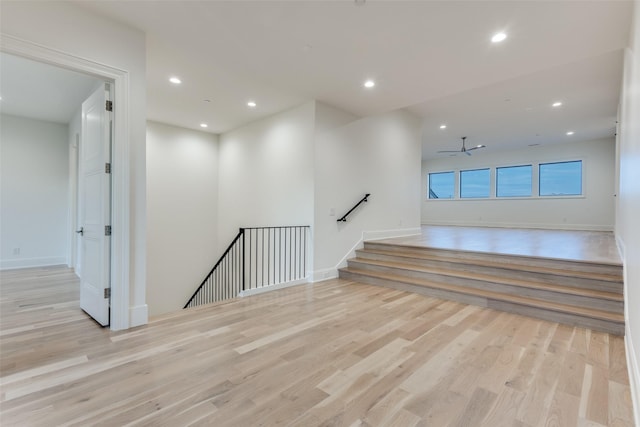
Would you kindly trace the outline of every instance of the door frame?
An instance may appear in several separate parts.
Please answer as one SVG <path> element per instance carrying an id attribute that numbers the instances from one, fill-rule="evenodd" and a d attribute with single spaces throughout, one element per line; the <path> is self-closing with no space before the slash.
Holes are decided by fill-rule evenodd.
<path id="1" fill-rule="evenodd" d="M 110 330 L 128 329 L 130 325 L 130 255 L 130 156 L 129 91 L 130 77 L 128 71 L 119 69 L 83 58 L 75 56 L 41 45 L 8 35 L 4 34 L 0 38 L 0 51 L 90 75 L 113 84 L 113 100 L 114 104 L 112 150 L 112 165 L 111 223 L 112 227 L 111 244 L 111 293 Z"/>

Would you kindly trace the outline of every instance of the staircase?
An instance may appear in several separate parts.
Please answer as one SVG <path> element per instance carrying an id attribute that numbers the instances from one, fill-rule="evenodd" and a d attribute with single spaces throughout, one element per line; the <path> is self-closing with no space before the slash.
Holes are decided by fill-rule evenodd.
<path id="1" fill-rule="evenodd" d="M 365 242 L 364 249 L 356 251 L 356 258 L 348 260 L 348 267 L 341 269 L 339 273 L 341 278 L 374 285 L 384 286 L 465 303 L 620 335 L 624 335 L 624 311 L 622 265 L 495 254 L 410 246 L 378 242 Z"/>

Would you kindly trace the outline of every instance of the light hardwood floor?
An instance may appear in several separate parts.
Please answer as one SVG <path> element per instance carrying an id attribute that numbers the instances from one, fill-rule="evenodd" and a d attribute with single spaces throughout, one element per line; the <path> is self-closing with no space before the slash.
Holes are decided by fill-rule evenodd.
<path id="1" fill-rule="evenodd" d="M 380 240 L 382 242 L 446 249 L 534 257 L 562 259 L 574 261 L 599 262 L 617 265 L 622 264 L 613 233 L 600 231 L 526 229 L 487 227 L 471 227 L 423 225 L 420 234 L 410 236 Z"/>
<path id="2" fill-rule="evenodd" d="M 0 425 L 9 426 L 105 425 L 220 426 L 521 426 L 633 426 L 623 338 L 611 335 L 390 289 L 337 280 L 291 288 L 260 295 L 173 313 L 153 320 L 149 325 L 115 334 L 98 326 L 78 309 L 77 282 L 68 268 L 9 271 L 1 273 L 0 316 Z"/>

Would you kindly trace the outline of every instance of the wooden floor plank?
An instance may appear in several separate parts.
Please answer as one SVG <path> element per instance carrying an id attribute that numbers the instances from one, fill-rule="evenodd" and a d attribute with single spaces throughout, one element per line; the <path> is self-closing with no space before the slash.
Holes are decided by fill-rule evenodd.
<path id="1" fill-rule="evenodd" d="M 174 426 L 342 425 L 347 426 L 442 426 L 446 425 L 521 426 L 633 425 L 623 339 L 611 335 L 395 290 L 336 280 L 286 289 L 169 314 L 152 320 L 147 326 L 115 333 L 99 327 L 78 308 L 78 282 L 70 269 L 57 268 L 0 272 L 0 425 L 7 426 L 95 425 Z"/>

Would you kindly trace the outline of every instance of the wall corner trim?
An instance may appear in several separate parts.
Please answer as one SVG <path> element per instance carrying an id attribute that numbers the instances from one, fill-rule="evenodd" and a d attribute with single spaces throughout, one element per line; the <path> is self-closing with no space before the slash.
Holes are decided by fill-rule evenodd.
<path id="1" fill-rule="evenodd" d="M 145 305 L 141 305 L 135 306 L 130 308 L 129 319 L 130 319 L 130 323 L 129 327 L 131 328 L 147 324 L 148 322 L 148 308 L 147 304 L 143 304 Z"/>
<path id="2" fill-rule="evenodd" d="M 635 356 L 636 352 L 635 353 L 628 322 L 626 322 L 625 339 L 625 347 L 628 364 L 628 373 L 630 382 L 630 386 L 635 425 L 640 426 L 640 399 L 638 387 L 640 386 L 640 370 L 638 362 Z"/>

